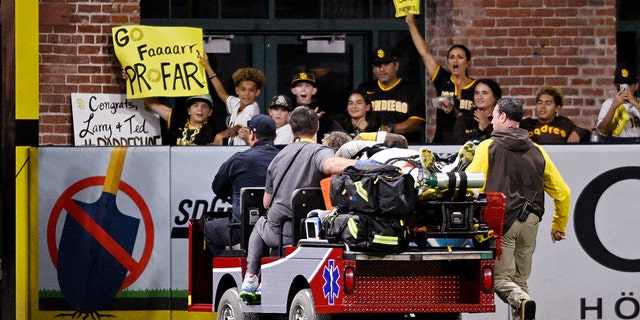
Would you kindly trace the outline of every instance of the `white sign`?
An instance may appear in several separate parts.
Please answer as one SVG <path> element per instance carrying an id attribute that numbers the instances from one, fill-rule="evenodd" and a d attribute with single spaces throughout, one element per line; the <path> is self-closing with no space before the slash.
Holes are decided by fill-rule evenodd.
<path id="1" fill-rule="evenodd" d="M 153 112 L 146 110 L 141 99 L 127 100 L 124 94 L 93 94 L 71 93 L 71 101 L 74 129 L 74 140 L 76 146 L 129 146 L 162 145 L 159 117 Z"/>

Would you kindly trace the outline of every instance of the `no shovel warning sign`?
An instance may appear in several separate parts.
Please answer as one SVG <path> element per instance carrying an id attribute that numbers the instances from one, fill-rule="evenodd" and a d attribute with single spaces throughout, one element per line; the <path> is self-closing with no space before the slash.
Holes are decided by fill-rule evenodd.
<path id="1" fill-rule="evenodd" d="M 63 192 L 56 202 L 51 211 L 47 227 L 47 244 L 50 257 L 57 270 L 58 282 L 63 296 L 74 310 L 87 313 L 98 311 L 115 296 L 117 292 L 131 285 L 144 271 L 151 257 L 154 239 L 154 231 L 151 213 L 143 199 L 135 189 L 120 179 L 126 148 L 114 148 L 109 164 L 106 176 L 96 176 L 83 179 L 73 184 Z M 129 197 L 140 213 L 121 213 L 116 206 L 116 195 Z M 73 199 L 75 195 L 86 189 L 96 189 L 95 186 L 103 186 L 102 193 L 96 193 L 95 202 L 88 203 Z M 132 255 L 140 225 L 144 228 L 144 242 L 141 256 L 137 261 Z M 59 243 L 56 243 L 56 230 L 60 230 L 57 225 L 58 221 L 63 221 Z M 67 215 L 64 220 L 59 219 L 63 213 Z"/>

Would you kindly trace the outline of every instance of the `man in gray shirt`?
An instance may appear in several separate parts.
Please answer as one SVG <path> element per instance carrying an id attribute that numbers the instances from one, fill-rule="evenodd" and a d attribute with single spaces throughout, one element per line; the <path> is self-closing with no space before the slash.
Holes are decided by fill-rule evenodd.
<path id="1" fill-rule="evenodd" d="M 293 215 L 291 204 L 291 195 L 295 189 L 309 187 L 319 187 L 321 180 L 331 174 L 341 173 L 348 166 L 356 164 L 356 160 L 335 157 L 332 148 L 316 143 L 319 124 L 316 112 L 308 107 L 300 106 L 291 113 L 290 122 L 296 140 L 281 150 L 268 167 L 263 203 L 265 208 L 269 208 L 267 217 L 261 217 L 256 223 L 250 237 L 248 246 L 247 269 L 240 294 L 240 298 L 246 302 L 251 302 L 257 299 L 260 294 L 258 276 L 261 266 L 261 258 L 268 248 L 279 246 L 281 229 L 283 233 L 283 245 L 291 245 L 293 232 L 291 219 Z"/>

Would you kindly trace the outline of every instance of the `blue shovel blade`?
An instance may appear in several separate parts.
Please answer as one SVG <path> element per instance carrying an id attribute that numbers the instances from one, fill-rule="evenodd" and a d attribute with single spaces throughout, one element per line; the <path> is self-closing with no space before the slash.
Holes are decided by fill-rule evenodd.
<path id="1" fill-rule="evenodd" d="M 125 279 L 128 272 L 127 268 L 104 248 L 96 239 L 94 235 L 90 234 L 83 224 L 67 214 L 64 224 L 58 250 L 58 264 L 57 268 L 58 280 L 62 294 L 73 310 L 86 313 L 98 311 L 102 308 L 117 294 Z M 93 203 L 89 204 L 74 200 L 88 216 L 92 218 L 117 243 L 131 256 L 135 244 L 139 223 L 139 219 L 122 214 L 116 206 L 115 195 L 103 191 L 99 200 Z"/>

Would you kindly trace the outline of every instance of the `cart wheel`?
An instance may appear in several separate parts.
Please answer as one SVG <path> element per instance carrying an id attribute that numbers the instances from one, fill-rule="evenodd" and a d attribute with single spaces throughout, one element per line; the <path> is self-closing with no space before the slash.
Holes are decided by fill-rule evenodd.
<path id="1" fill-rule="evenodd" d="M 245 318 L 241 308 L 241 301 L 239 297 L 238 289 L 234 287 L 225 291 L 220 300 L 217 312 L 217 320 L 244 320 Z"/>
<path id="2" fill-rule="evenodd" d="M 332 318 L 328 315 L 317 315 L 312 295 L 310 289 L 303 289 L 298 292 L 295 296 L 291 304 L 289 312 L 289 320 L 326 320 Z"/>

